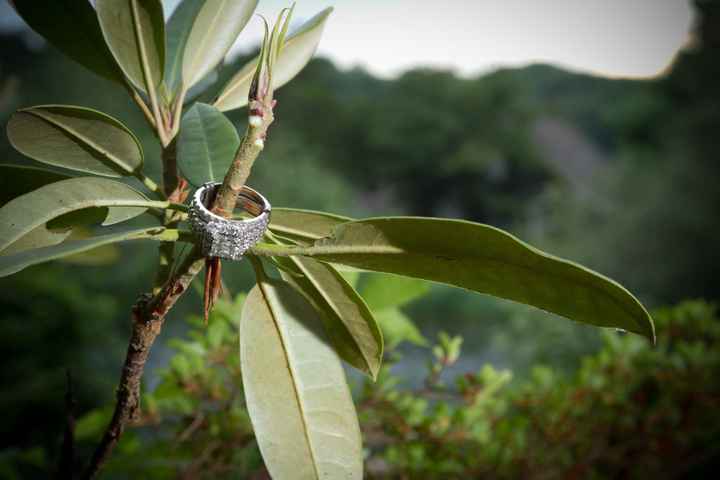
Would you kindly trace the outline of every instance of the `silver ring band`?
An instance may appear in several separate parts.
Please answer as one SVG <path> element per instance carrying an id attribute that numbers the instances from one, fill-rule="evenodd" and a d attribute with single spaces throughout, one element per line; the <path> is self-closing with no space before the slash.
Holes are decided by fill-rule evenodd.
<path id="1" fill-rule="evenodd" d="M 214 198 L 215 193 L 221 184 L 217 182 L 209 182 L 198 188 L 194 194 L 190 205 L 189 220 L 192 230 L 199 239 L 203 256 L 216 257 L 232 260 L 240 260 L 246 251 L 258 242 L 262 237 L 267 228 L 270 218 L 271 206 L 267 199 L 250 187 L 244 186 L 238 196 L 238 202 L 253 218 L 242 220 L 229 220 L 213 213 L 207 208 L 209 201 Z"/>

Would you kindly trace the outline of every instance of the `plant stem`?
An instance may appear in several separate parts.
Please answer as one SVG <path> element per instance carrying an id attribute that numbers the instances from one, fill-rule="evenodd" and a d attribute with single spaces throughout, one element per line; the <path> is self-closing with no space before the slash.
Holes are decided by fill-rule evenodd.
<path id="1" fill-rule="evenodd" d="M 145 102 L 135 89 L 126 81 L 124 85 L 132 99 L 137 104 L 151 128 L 151 129 L 156 130 L 156 123 L 152 113 L 148 108 Z"/>
<path id="2" fill-rule="evenodd" d="M 179 200 L 180 194 L 179 190 L 180 182 L 177 169 L 177 156 L 176 143 L 173 139 L 162 151 L 163 179 L 163 190 L 166 197 L 175 201 Z M 162 242 L 158 249 L 159 257 L 159 264 L 153 287 L 153 294 L 157 295 L 162 287 L 168 280 L 171 274 L 175 257 L 175 246 L 174 242 Z M 163 223 L 166 227 L 171 228 L 177 225 L 178 220 L 174 212 L 166 211 L 164 216 Z"/>
<path id="3" fill-rule="evenodd" d="M 255 110 L 258 116 L 262 118 L 260 125 L 254 126 L 249 124 L 240 146 L 219 190 L 212 211 L 227 218 L 231 217 L 236 205 L 237 197 L 248 178 L 255 161 L 263 149 L 268 129 L 274 120 L 272 99 L 271 98 L 269 104 L 257 101 L 251 102 L 250 111 Z"/>
<path id="4" fill-rule="evenodd" d="M 149 190 L 159 195 L 164 198 L 166 198 L 155 181 L 150 178 L 146 176 L 141 172 L 137 172 L 135 176 L 140 180 L 143 184 Z"/>
<path id="5" fill-rule="evenodd" d="M 117 398 L 113 416 L 82 478 L 91 479 L 95 477 L 109 457 L 128 423 L 138 417 L 140 406 L 140 384 L 145 365 L 151 348 L 160 331 L 167 314 L 177 301 L 184 293 L 205 264 L 205 259 L 196 245 L 177 269 L 173 269 L 174 257 L 174 242 L 166 242 L 160 245 L 160 264 L 151 295 L 142 295 L 132 309 L 132 332 L 117 392 Z M 273 114 L 274 101 L 271 94 L 265 103 L 252 101 L 249 111 L 263 119 L 258 125 L 249 125 L 233 162 L 215 199 L 213 211 L 230 219 L 237 201 L 237 195 L 245 184 L 254 163 L 264 146 L 267 130 L 274 119 Z M 164 125 L 156 114 L 156 129 L 162 145 L 163 177 L 163 190 L 168 200 L 165 208 L 180 210 L 183 184 L 178 176 L 177 168 L 175 135 L 168 141 Z M 166 211 L 164 227 L 175 226 L 181 217 L 174 212 Z M 260 279 L 265 275 L 260 260 L 248 255 Z M 175 122 L 179 122 L 181 100 L 175 111 Z M 174 122 L 172 130 L 177 134 L 177 126 Z"/>

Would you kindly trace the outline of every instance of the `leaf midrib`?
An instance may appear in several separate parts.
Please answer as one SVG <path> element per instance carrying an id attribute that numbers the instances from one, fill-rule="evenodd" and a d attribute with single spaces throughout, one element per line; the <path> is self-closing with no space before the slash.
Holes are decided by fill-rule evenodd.
<path id="1" fill-rule="evenodd" d="M 454 256 L 443 254 L 434 255 L 426 252 L 420 253 L 414 253 L 398 247 L 370 245 L 353 246 L 347 245 L 316 245 L 307 247 L 288 247 L 287 250 L 290 255 L 299 255 L 311 257 L 317 257 L 337 255 L 360 255 L 364 254 L 379 255 L 414 255 L 421 258 L 446 259 L 457 261 L 464 261 Z M 530 265 L 474 255 L 473 260 L 477 261 L 494 262 L 509 266 L 528 270 L 538 275 L 546 275 L 560 279 L 567 282 L 581 285 L 593 292 L 597 292 L 617 306 L 638 328 L 638 333 L 654 335 L 652 327 L 648 328 L 635 313 L 629 309 L 633 306 L 625 303 L 624 299 L 619 298 L 614 294 L 586 280 L 573 278 L 558 272 L 547 273 L 537 269 Z M 634 300 L 633 304 L 649 318 L 649 315 L 641 304 L 623 287 L 615 281 L 575 263 L 547 254 L 520 242 L 532 255 L 561 264 L 568 267 L 575 268 L 589 275 L 605 282 Z M 437 280 L 443 283 L 450 282 Z M 511 237 L 513 241 L 519 241 Z"/>
<path id="2" fill-rule="evenodd" d="M 35 109 L 30 109 L 26 110 L 21 110 L 21 112 L 36 116 L 64 131 L 87 145 L 106 158 L 107 158 L 120 167 L 129 174 L 133 175 L 142 164 L 136 169 L 132 167 L 114 154 L 102 147 L 91 139 L 85 136 L 71 127 L 66 125 L 50 116 L 43 113 L 39 110 Z"/>
<path id="3" fill-rule="evenodd" d="M 155 84 L 153 80 L 152 73 L 150 70 L 149 60 L 147 54 L 145 43 L 143 39 L 143 32 L 137 9 L 137 0 L 130 0 L 131 12 L 135 35 L 140 57 L 143 76 L 146 84 L 147 92 L 149 93 L 155 88 Z"/>
<path id="4" fill-rule="evenodd" d="M 301 398 L 296 379 L 297 375 L 290 361 L 290 356 L 286 346 L 288 343 L 283 330 L 280 325 L 267 292 L 265 290 L 265 280 L 259 279 L 258 284 L 261 293 L 270 313 L 271 318 L 280 337 L 281 348 L 285 357 L 287 368 L 291 378 L 291 382 L 302 421 L 303 428 L 303 432 L 307 441 L 314 473 L 317 480 L 319 480 L 320 476 L 317 467 L 316 455 L 314 449 L 313 444 L 310 438 L 309 427 L 304 407 Z"/>
<path id="5" fill-rule="evenodd" d="M 190 70 L 194 72 L 197 68 L 198 59 L 201 58 L 201 52 L 204 52 L 204 46 L 214 29 L 214 27 L 226 3 L 226 0 L 221 0 L 221 4 L 217 8 L 208 28 L 205 29 L 205 33 L 201 38 L 197 49 L 194 50 L 194 54 L 191 60 Z M 187 80 L 188 85 L 182 88 L 189 88 L 199 79 L 193 78 L 192 81 L 188 80 L 182 79 L 183 83 Z M 187 41 L 189 41 L 192 35 L 192 29 Z M 197 73 L 193 73 L 193 77 L 197 77 Z M 183 56 L 183 71 L 184 69 L 184 54 Z M 193 30 L 196 24 L 193 21 Z M 203 7 L 207 5 L 206 3 Z"/>

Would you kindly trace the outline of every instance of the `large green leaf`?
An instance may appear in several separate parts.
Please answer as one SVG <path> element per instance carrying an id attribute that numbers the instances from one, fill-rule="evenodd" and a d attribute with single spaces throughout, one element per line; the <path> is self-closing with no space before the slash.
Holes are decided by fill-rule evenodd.
<path id="1" fill-rule="evenodd" d="M 97 13 L 104 38 L 118 64 L 130 81 L 140 90 L 149 92 L 161 83 L 163 76 L 165 49 L 165 36 L 162 3 L 158 0 L 96 0 Z"/>
<path id="2" fill-rule="evenodd" d="M 44 163 L 89 173 L 113 177 L 136 174 L 143 166 L 143 153 L 139 142 L 129 129 L 116 119 L 95 110 L 80 107 L 59 105 L 47 105 L 23 109 L 13 114 L 7 126 L 7 131 L 10 142 L 18 151 L 29 157 Z"/>
<path id="3" fill-rule="evenodd" d="M 212 106 L 200 103 L 196 103 L 183 117 L 178 142 L 178 164 L 185 178 L 194 185 L 198 186 L 209 181 L 221 181 L 224 177 L 240 144 L 240 139 L 234 126 L 224 114 Z"/>
<path id="4" fill-rule="evenodd" d="M 307 298 L 320 315 L 332 343 L 339 355 L 351 365 L 375 379 L 381 365 L 383 352 L 383 340 L 381 331 L 367 305 L 350 284 L 330 265 L 301 257 L 292 257 L 288 259 L 277 258 L 281 266 L 286 267 L 291 274 L 282 271 L 283 278 Z"/>
<path id="5" fill-rule="evenodd" d="M 103 246 L 123 241 L 139 239 L 159 239 L 166 231 L 164 227 L 155 227 L 140 229 L 127 229 L 114 232 L 110 234 L 96 236 L 86 239 L 70 241 L 57 245 L 24 251 L 10 255 L 0 256 L 0 277 L 8 276 L 30 266 L 61 258 L 75 255 Z"/>
<path id="6" fill-rule="evenodd" d="M 104 41 L 95 11 L 89 1 L 69 0 L 55 0 L 49 1 L 27 0 L 12 0 L 17 11 L 29 26 L 62 52 L 69 57 L 95 73 L 107 79 L 120 83 L 124 83 L 124 77 L 114 60 L 112 55 Z"/>
<path id="7" fill-rule="evenodd" d="M 316 240 L 328 236 L 332 233 L 334 227 L 338 225 L 353 220 L 350 218 L 316 211 L 285 208 L 273 208 L 269 228 L 274 232 L 294 238 L 298 238 L 306 240 Z"/>
<path id="8" fill-rule="evenodd" d="M 263 458 L 271 476 L 274 480 L 335 479 L 361 479 L 363 462 L 360 432 L 354 407 L 339 358 L 327 343 L 316 313 L 303 297 L 286 284 L 275 280 L 262 280 L 248 295 L 243 308 L 240 324 L 240 354 L 243 382 L 247 406 Z"/>
<path id="9" fill-rule="evenodd" d="M 298 30 L 288 37 L 277 59 L 272 72 L 273 88 L 279 88 L 291 80 L 302 70 L 312 57 L 316 50 L 320 40 L 325 23 L 333 8 L 328 7 L 303 24 Z M 241 69 L 225 86 L 216 100 L 214 105 L 223 111 L 239 108 L 247 104 L 250 86 L 258 63 L 257 57 L 244 65 Z"/>
<path id="10" fill-rule="evenodd" d="M 164 202 L 151 202 L 143 195 L 127 185 L 112 180 L 95 177 L 80 177 L 59 181 L 42 187 L 12 200 L 0 208 L 0 252 L 16 241 L 36 228 L 53 219 L 71 212 L 92 207 L 144 207 L 140 211 Z M 127 209 L 135 214 L 138 208 Z"/>
<path id="11" fill-rule="evenodd" d="M 544 253 L 524 243 L 508 233 L 490 226 L 458 220 L 410 217 L 389 217 L 350 222 L 339 225 L 330 237 L 318 241 L 311 247 L 286 247 L 266 246 L 266 253 L 276 254 L 282 251 L 308 255 L 319 260 L 340 263 L 368 270 L 397 274 L 440 282 L 534 306 L 579 322 L 608 327 L 620 328 L 654 338 L 654 328 L 650 315 L 638 300 L 618 283 L 579 265 Z"/>
<path id="12" fill-rule="evenodd" d="M 234 42 L 249 20 L 257 5 L 257 0 L 184 0 L 170 19 L 168 30 L 169 59 L 167 84 L 171 91 L 176 91 L 182 81 L 183 88 L 188 89 L 199 81 L 221 62 Z"/>

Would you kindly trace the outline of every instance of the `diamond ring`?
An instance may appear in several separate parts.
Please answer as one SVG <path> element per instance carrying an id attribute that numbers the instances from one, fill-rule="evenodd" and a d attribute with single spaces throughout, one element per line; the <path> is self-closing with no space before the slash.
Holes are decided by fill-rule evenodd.
<path id="1" fill-rule="evenodd" d="M 271 206 L 267 199 L 250 187 L 244 186 L 238 195 L 238 201 L 246 212 L 254 217 L 242 220 L 232 220 L 224 218 L 211 212 L 207 207 L 221 184 L 217 182 L 209 182 L 198 188 L 194 194 L 190 205 L 189 220 L 192 230 L 199 239 L 203 256 L 234 260 L 240 260 L 245 252 L 260 240 L 267 228 L 270 218 Z"/>

